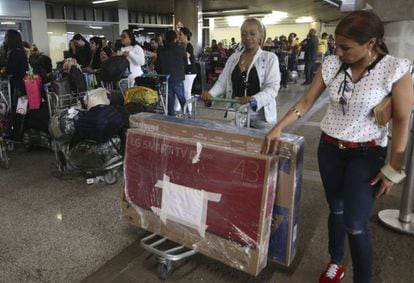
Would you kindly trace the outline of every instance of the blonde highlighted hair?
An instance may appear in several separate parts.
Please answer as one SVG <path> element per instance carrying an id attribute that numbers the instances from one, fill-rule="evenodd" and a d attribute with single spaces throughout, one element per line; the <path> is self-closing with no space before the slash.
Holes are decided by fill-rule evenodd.
<path id="1" fill-rule="evenodd" d="M 264 25 L 259 19 L 253 17 L 249 17 L 245 19 L 241 26 L 241 30 L 246 24 L 253 24 L 257 26 L 261 37 L 260 45 L 264 45 L 263 44 L 266 38 L 266 29 Z"/>

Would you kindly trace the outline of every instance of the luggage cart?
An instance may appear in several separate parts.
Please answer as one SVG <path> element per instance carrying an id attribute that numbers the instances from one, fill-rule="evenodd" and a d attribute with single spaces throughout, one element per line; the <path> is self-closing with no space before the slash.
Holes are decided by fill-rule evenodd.
<path id="1" fill-rule="evenodd" d="M 9 113 L 10 109 L 10 105 L 8 100 L 1 90 L 0 92 L 0 146 L 0 165 L 3 167 L 7 169 L 9 168 L 9 162 L 8 151 L 12 151 L 14 147 L 13 143 L 10 143 L 5 140 L 3 136 L 5 131 L 7 130 L 8 124 L 6 120 L 6 117 Z"/>
<path id="2" fill-rule="evenodd" d="M 176 262 L 197 254 L 197 251 L 191 249 L 171 241 L 167 238 L 161 236 L 156 233 L 153 233 L 141 239 L 140 244 L 146 250 L 157 256 L 158 268 L 157 268 L 159 277 L 164 280 L 168 278 L 173 272 Z M 241 127 L 245 126 L 250 127 L 250 117 L 249 108 L 257 105 L 256 101 L 253 101 L 248 104 L 240 105 L 235 109 L 230 109 L 236 113 L 235 118 L 235 124 L 237 127 Z M 184 113 L 187 113 L 188 105 L 190 104 L 194 104 L 194 112 L 197 102 L 202 99 L 198 94 L 187 101 L 183 108 L 183 118 L 189 118 Z M 235 104 L 239 104 L 238 99 L 213 98 L 212 101 L 230 103 Z M 229 108 L 218 110 L 229 111 Z M 162 246 L 166 244 L 166 247 Z"/>
<path id="3" fill-rule="evenodd" d="M 48 104 L 48 108 L 50 119 L 55 116 L 72 107 L 73 106 L 77 106 L 80 110 L 82 107 L 81 103 L 78 96 L 81 94 L 77 94 L 72 92 L 58 95 L 54 92 L 48 91 L 46 94 Z M 52 138 L 51 141 L 51 147 L 53 151 L 55 156 L 55 160 L 59 160 L 61 158 L 59 155 L 59 151 L 63 146 L 63 142 L 56 140 Z M 58 177 L 62 177 L 64 170 L 63 166 L 62 168 L 59 163 L 56 163 L 52 171 Z M 57 169 L 57 171 L 54 170 Z"/>
<path id="4" fill-rule="evenodd" d="M 47 97 L 50 117 L 63 111 L 68 109 L 73 106 L 77 106 L 81 107 L 81 103 L 79 99 L 79 95 L 74 93 L 70 93 L 58 95 L 56 93 L 52 92 L 47 92 Z"/>
<path id="5" fill-rule="evenodd" d="M 175 262 L 185 259 L 197 253 L 196 251 L 188 248 L 182 245 L 177 246 L 177 244 L 170 241 L 166 238 L 154 233 L 141 239 L 140 243 L 143 248 L 157 256 L 159 277 L 164 280 L 173 272 L 175 266 Z M 170 244 L 170 247 L 161 248 L 163 244 Z"/>
<path id="6" fill-rule="evenodd" d="M 157 111 L 161 111 L 164 115 L 168 115 L 168 82 L 170 75 L 162 74 L 147 74 L 149 75 L 144 75 L 140 77 L 135 78 L 135 86 L 142 86 L 146 87 L 151 88 L 157 91 L 159 96 L 159 100 L 154 110 Z"/>
<path id="7" fill-rule="evenodd" d="M 249 103 L 241 105 L 240 104 L 239 100 L 235 99 L 222 98 L 214 97 L 209 101 L 214 102 L 226 103 L 230 105 L 224 108 L 214 108 L 210 107 L 210 109 L 225 112 L 223 116 L 227 116 L 227 112 L 235 112 L 234 118 L 235 116 L 234 122 L 236 127 L 245 127 L 243 126 L 250 127 L 250 108 L 257 106 L 257 102 L 254 100 Z M 200 95 L 196 95 L 188 100 L 184 106 L 183 113 L 184 117 L 186 117 L 185 115 L 188 111 L 188 104 L 194 104 L 193 108 L 194 110 L 194 114 L 192 117 L 196 118 L 197 108 L 197 104 L 201 99 Z"/>
<path id="8" fill-rule="evenodd" d="M 7 102 L 9 106 L 12 105 L 11 102 L 11 91 L 10 82 L 8 78 L 0 78 L 0 91 L 3 95 Z"/>

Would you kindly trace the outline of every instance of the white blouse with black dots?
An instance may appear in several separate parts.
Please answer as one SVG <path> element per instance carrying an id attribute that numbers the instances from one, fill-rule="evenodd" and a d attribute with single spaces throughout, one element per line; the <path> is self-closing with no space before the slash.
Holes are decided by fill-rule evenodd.
<path id="1" fill-rule="evenodd" d="M 321 123 L 321 127 L 322 131 L 331 136 L 341 140 L 353 142 L 364 142 L 375 140 L 377 144 L 383 147 L 387 145 L 388 139 L 387 135 L 389 131 L 387 127 L 380 127 L 376 125 L 372 110 L 387 94 L 391 92 L 392 85 L 402 77 L 406 73 L 411 71 L 411 62 L 407 59 L 397 58 L 386 54 L 370 71 L 366 72 L 358 82 L 352 84 L 351 77 L 351 68 L 345 69 L 348 74 L 346 86 L 343 96 L 342 103 L 340 103 L 340 98 L 342 94 L 342 88 L 344 84 L 345 71 L 342 71 L 335 77 L 342 64 L 338 57 L 333 55 L 325 58 L 322 67 L 322 78 L 329 91 L 330 100 L 327 111 Z"/>

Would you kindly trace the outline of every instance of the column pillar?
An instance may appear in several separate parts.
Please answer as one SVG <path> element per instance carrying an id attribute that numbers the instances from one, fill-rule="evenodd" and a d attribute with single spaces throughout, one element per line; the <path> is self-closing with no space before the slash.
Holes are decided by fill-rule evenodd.
<path id="1" fill-rule="evenodd" d="M 128 10 L 126 9 L 118 9 L 118 16 L 119 30 L 118 37 L 122 32 L 122 31 L 129 28 L 129 19 Z"/>
<path id="2" fill-rule="evenodd" d="M 194 52 L 196 56 L 202 49 L 202 0 L 174 0 L 174 10 L 175 18 L 174 27 L 177 22 L 181 22 L 192 32 L 192 36 L 190 41 L 194 48 Z"/>
<path id="3" fill-rule="evenodd" d="M 414 53 L 411 51 L 414 50 L 414 5 L 412 4 L 412 0 L 397 0 L 390 2 L 383 0 L 374 0 L 373 5 L 373 11 L 383 20 L 385 27 L 385 42 L 389 50 L 391 55 L 407 58 L 413 61 L 414 59 Z"/>
<path id="4" fill-rule="evenodd" d="M 30 1 L 31 20 L 32 30 L 32 35 L 33 41 L 38 47 L 40 51 L 48 55 L 49 55 L 49 47 L 48 30 L 46 14 L 46 6 L 44 1 Z"/>

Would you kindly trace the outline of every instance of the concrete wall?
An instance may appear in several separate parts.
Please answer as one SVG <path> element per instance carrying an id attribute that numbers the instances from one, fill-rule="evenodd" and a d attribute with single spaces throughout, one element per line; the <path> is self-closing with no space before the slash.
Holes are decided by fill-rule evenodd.
<path id="1" fill-rule="evenodd" d="M 46 9 L 44 1 L 30 1 L 31 16 L 31 20 L 33 35 L 33 42 L 37 45 L 39 49 L 46 54 L 49 54 L 48 34 L 46 16 Z"/>
<path id="2" fill-rule="evenodd" d="M 385 24 L 385 42 L 391 54 L 395 56 L 407 58 L 414 61 L 414 21 L 402 21 L 400 22 L 391 22 Z"/>
<path id="3" fill-rule="evenodd" d="M 410 20 L 414 20 L 414 0 L 396 0 L 392 1 L 386 0 L 373 0 L 373 5 L 374 11 L 384 22 L 397 21 Z"/>

